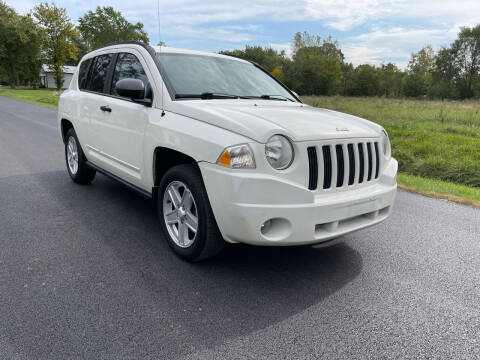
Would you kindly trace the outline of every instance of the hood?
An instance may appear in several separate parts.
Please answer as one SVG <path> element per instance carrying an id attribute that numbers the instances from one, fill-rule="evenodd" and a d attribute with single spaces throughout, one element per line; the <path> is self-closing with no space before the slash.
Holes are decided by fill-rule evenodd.
<path id="1" fill-rule="evenodd" d="M 350 115 L 329 110 L 311 107 L 303 104 L 260 100 L 261 101 L 237 99 L 239 100 L 198 100 L 174 101 L 170 103 L 167 110 L 211 124 L 245 136 L 259 142 L 264 143 L 274 134 L 283 134 L 295 141 L 307 141 L 340 138 L 359 138 L 378 137 L 382 127 L 369 121 Z"/>

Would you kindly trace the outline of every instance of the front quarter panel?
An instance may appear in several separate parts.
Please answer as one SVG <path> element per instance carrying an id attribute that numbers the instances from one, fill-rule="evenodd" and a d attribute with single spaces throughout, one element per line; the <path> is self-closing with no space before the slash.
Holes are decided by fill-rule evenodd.
<path id="1" fill-rule="evenodd" d="M 204 162 L 215 163 L 225 148 L 229 146 L 239 144 L 251 142 L 250 139 L 204 122 L 171 112 L 165 112 L 165 116 L 161 116 L 161 111 L 157 111 L 151 120 L 145 133 L 145 168 L 148 173 L 146 177 L 150 181 L 145 187 L 153 187 L 153 174 L 154 152 L 157 147 L 165 147 L 185 154 L 191 157 L 197 162 Z"/>

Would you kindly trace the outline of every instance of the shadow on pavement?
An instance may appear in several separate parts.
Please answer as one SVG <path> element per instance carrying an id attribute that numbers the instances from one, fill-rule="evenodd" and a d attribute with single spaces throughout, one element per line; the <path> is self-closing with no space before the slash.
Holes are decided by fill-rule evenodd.
<path id="1" fill-rule="evenodd" d="M 34 322 L 24 324 L 34 331 L 39 317 L 45 320 L 55 312 L 60 327 L 49 335 L 54 337 L 61 336 L 62 341 L 71 341 L 77 332 L 90 326 L 86 334 L 87 348 L 100 349 L 115 345 L 111 336 L 124 337 L 125 347 L 132 341 L 157 349 L 162 346 L 164 353 L 172 355 L 191 351 L 200 347 L 209 347 L 227 340 L 274 324 L 303 311 L 309 307 L 318 303 L 354 279 L 362 270 L 362 259 L 359 253 L 344 243 L 329 248 L 299 247 L 273 248 L 232 245 L 216 259 L 198 264 L 189 264 L 177 258 L 171 251 L 161 235 L 155 212 L 149 201 L 99 174 L 92 186 L 79 186 L 72 183 L 65 172 L 50 172 L 23 177 L 3 179 L 0 188 L 13 210 L 23 209 L 25 221 L 17 220 L 15 226 L 26 234 L 22 240 L 38 247 L 47 239 L 29 232 L 29 228 L 43 227 L 41 231 L 49 234 L 47 249 L 38 254 L 50 261 L 49 267 L 42 270 L 48 274 L 60 266 L 66 273 L 51 281 L 66 282 L 65 292 L 69 291 L 68 286 L 74 287 L 76 307 L 62 303 L 74 296 L 66 293 L 50 299 Z M 81 324 L 62 322 L 62 318 L 74 318 L 82 316 Z M 43 205 L 39 214 L 37 204 L 42 201 Z M 8 190 L 15 187 L 19 194 Z M 35 193 L 27 194 L 35 186 Z M 82 275 L 81 279 L 75 277 L 77 273 Z M 63 259 L 54 252 L 62 253 Z M 62 261 L 68 261 L 67 267 Z"/>

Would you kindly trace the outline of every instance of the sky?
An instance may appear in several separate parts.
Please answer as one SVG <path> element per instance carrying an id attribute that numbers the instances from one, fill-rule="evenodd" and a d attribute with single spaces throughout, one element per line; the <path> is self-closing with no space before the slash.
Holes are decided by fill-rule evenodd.
<path id="1" fill-rule="evenodd" d="M 142 22 L 152 44 L 157 44 L 160 39 L 168 46 L 215 52 L 243 48 L 246 44 L 267 46 L 290 53 L 290 45 L 295 33 L 307 31 L 325 38 L 330 35 L 339 42 L 347 60 L 355 65 L 364 63 L 375 64 L 393 62 L 402 68 L 406 67 L 411 54 L 428 44 L 437 49 L 450 44 L 456 37 L 461 26 L 473 26 L 480 23 L 480 0 L 233 0 L 159 0 L 160 16 L 160 37 L 158 23 L 157 0 L 120 0 L 116 1 L 90 0 L 57 0 L 56 4 L 67 9 L 68 14 L 74 23 L 86 12 L 100 6 L 111 6 L 120 11 L 131 22 Z M 28 12 L 39 2 L 32 0 L 6 0 L 7 4 L 23 14 Z"/>

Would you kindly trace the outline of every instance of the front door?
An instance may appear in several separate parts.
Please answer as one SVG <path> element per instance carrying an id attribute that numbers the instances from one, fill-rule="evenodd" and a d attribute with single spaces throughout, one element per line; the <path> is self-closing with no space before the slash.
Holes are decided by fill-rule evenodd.
<path id="1" fill-rule="evenodd" d="M 118 81 L 127 78 L 134 78 L 142 80 L 145 84 L 145 88 L 149 88 L 149 80 L 141 61 L 142 56 L 132 50 L 132 52 L 115 54 L 111 77 L 111 81 L 108 82 L 104 91 L 106 95 L 101 97 L 98 120 L 93 123 L 92 129 L 96 136 L 103 168 L 135 185 L 139 186 L 142 181 L 143 159 L 143 145 L 145 129 L 148 123 L 149 114 L 152 109 L 141 104 L 135 103 L 129 99 L 118 96 L 115 85 Z"/>

